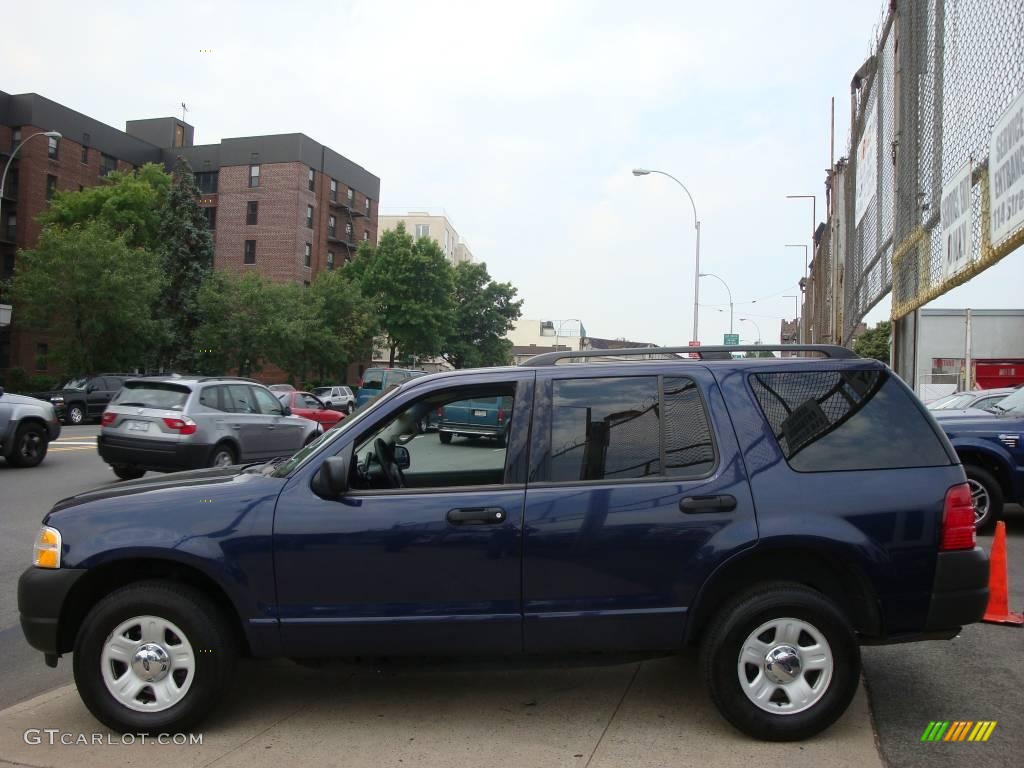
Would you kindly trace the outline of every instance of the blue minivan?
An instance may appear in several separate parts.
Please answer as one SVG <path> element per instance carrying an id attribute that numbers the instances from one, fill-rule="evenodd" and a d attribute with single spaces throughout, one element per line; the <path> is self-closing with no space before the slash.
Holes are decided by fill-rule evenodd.
<path id="1" fill-rule="evenodd" d="M 572 364 L 582 356 L 600 360 L 602 351 L 548 353 L 516 367 L 447 372 L 408 380 L 287 459 L 149 478 L 102 488 L 59 501 L 44 519 L 17 593 L 24 635 L 51 666 L 71 651 L 78 692 L 93 716 L 111 728 L 129 732 L 169 732 L 193 728 L 224 695 L 238 657 L 610 654 L 658 656 L 699 648 L 703 683 L 723 716 L 746 735 L 769 740 L 800 740 L 825 729 L 845 711 L 859 683 L 861 644 L 953 638 L 964 624 L 980 620 L 988 599 L 988 558 L 975 544 L 974 509 L 963 468 L 945 435 L 914 394 L 886 366 L 837 347 L 789 345 L 786 349 L 815 357 L 731 359 L 745 347 L 664 349 L 665 360 L 648 360 L 652 349 L 612 351 L 617 361 Z M 427 415 L 454 403 L 500 399 L 509 404 L 505 445 L 456 449 L 421 431 Z"/>

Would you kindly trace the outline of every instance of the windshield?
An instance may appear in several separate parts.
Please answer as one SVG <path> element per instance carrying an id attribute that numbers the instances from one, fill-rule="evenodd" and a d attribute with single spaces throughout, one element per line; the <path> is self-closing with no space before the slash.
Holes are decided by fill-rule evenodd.
<path id="1" fill-rule="evenodd" d="M 189 388 L 178 385 L 153 382 L 135 384 L 129 383 L 124 386 L 111 401 L 111 405 L 130 407 L 131 406 L 156 409 L 177 410 L 182 409 L 190 393 Z"/>
<path id="2" fill-rule="evenodd" d="M 1024 414 L 1024 387 L 1012 393 L 996 404 L 992 407 L 998 412 L 1012 412 L 1016 414 Z"/>
<path id="3" fill-rule="evenodd" d="M 361 386 L 362 389 L 381 389 L 383 382 L 384 372 L 381 370 L 376 370 L 372 369 L 365 372 Z"/>
<path id="4" fill-rule="evenodd" d="M 87 378 L 78 378 L 67 381 L 62 387 L 64 389 L 85 389 Z"/>
<path id="5" fill-rule="evenodd" d="M 973 395 L 955 394 L 951 394 L 932 402 L 927 405 L 928 409 L 934 410 L 947 409 L 954 409 L 964 407 L 973 397 Z"/>
<path id="6" fill-rule="evenodd" d="M 313 390 L 313 394 L 319 396 L 330 395 L 331 391 L 331 387 L 318 387 Z"/>
<path id="7" fill-rule="evenodd" d="M 332 443 L 348 431 L 357 423 L 363 421 L 366 415 L 393 397 L 401 388 L 395 387 L 363 404 L 335 427 L 327 431 L 300 450 L 287 460 L 277 465 L 271 475 L 277 477 L 284 477 L 291 473 L 322 448 Z"/>

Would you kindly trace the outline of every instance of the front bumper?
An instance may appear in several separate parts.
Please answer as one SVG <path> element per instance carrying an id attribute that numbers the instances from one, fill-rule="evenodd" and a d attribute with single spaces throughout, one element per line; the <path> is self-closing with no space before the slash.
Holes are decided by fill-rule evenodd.
<path id="1" fill-rule="evenodd" d="M 979 622 L 983 617 L 989 598 L 988 580 L 989 576 L 988 556 L 979 546 L 971 550 L 938 553 L 932 594 L 925 628 L 925 632 L 957 631 L 964 625 Z"/>
<path id="2" fill-rule="evenodd" d="M 53 441 L 59 438 L 61 431 L 61 422 L 59 418 L 55 421 L 47 422 L 47 428 L 49 441 Z"/>
<path id="3" fill-rule="evenodd" d="M 100 457 L 108 464 L 130 466 L 152 471 L 176 471 L 207 467 L 212 446 L 204 444 L 183 443 L 100 434 L 97 438 L 97 446 Z"/>
<path id="4" fill-rule="evenodd" d="M 54 569 L 30 567 L 20 576 L 18 583 L 18 606 L 22 631 L 29 645 L 47 654 L 58 654 L 71 650 L 60 646 L 59 619 L 68 595 L 75 583 L 85 574 L 86 570 L 62 568 Z"/>

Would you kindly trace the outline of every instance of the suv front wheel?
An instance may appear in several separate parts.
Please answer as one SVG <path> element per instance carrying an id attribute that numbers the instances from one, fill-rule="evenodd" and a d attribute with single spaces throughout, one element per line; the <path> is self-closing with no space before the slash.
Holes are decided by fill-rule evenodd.
<path id="1" fill-rule="evenodd" d="M 187 732 L 209 712 L 228 686 L 235 663 L 236 646 L 224 616 L 210 600 L 193 587 L 164 581 L 150 581 L 131 584 L 108 595 L 91 609 L 77 633 L 73 657 L 74 678 L 83 701 L 92 714 L 105 725 L 120 732 Z"/>
<path id="2" fill-rule="evenodd" d="M 851 625 L 834 603 L 818 592 L 799 584 L 774 584 L 745 593 L 725 606 L 715 617 L 703 641 L 701 663 L 703 676 L 712 698 L 722 715 L 741 731 L 754 738 L 773 741 L 802 740 L 824 730 L 843 714 L 856 692 L 860 671 L 860 651 Z"/>
<path id="3" fill-rule="evenodd" d="M 66 423 L 69 425 L 82 425 L 85 421 L 85 407 L 77 403 L 73 403 L 67 407 Z"/>

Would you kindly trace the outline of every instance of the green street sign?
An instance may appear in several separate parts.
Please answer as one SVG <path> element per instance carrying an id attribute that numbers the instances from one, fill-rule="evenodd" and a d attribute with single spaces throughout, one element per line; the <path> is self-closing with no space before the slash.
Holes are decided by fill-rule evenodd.
<path id="1" fill-rule="evenodd" d="M 732 346 L 739 345 L 739 334 L 730 334 L 726 333 L 728 334 L 724 334 L 724 345 L 728 346 Z"/>

